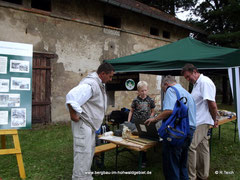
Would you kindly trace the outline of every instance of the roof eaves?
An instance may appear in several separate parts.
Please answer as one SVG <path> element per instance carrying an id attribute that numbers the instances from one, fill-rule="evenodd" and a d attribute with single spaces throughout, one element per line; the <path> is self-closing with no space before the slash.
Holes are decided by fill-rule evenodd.
<path id="1" fill-rule="evenodd" d="M 131 10 L 131 7 L 125 4 L 121 4 L 120 7 L 122 7 L 122 8 Z"/>
<path id="2" fill-rule="evenodd" d="M 121 6 L 119 5 L 123 3 L 121 3 L 116 1 L 108 0 L 108 2 L 112 4 L 117 6 Z M 111 1 L 112 2 L 110 2 L 110 1 Z"/>
<path id="3" fill-rule="evenodd" d="M 143 11 L 139 9 L 133 7 L 132 9 L 131 7 L 131 10 L 138 13 L 142 13 Z"/>
<path id="4" fill-rule="evenodd" d="M 180 27 L 196 32 L 203 34 L 206 34 L 206 32 L 200 29 L 189 25 L 185 22 L 178 19 L 173 16 L 174 17 L 170 17 L 170 15 L 163 12 L 159 10 L 148 6 L 139 2 L 134 2 L 137 3 L 133 8 L 134 3 L 131 3 L 135 0 L 129 1 L 127 1 L 129 3 L 125 3 L 127 2 L 123 0 L 124 1 L 116 0 L 99 0 L 99 1 L 111 4 L 125 9 L 151 17 L 168 23 L 173 24 Z M 145 8 L 143 7 L 147 7 L 150 9 Z"/>

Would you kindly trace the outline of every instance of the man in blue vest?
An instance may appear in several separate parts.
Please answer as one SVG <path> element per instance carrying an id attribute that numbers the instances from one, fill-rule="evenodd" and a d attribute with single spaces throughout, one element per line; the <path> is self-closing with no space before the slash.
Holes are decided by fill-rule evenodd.
<path id="1" fill-rule="evenodd" d="M 92 180 L 91 169 L 92 160 L 94 155 L 95 149 L 95 133 L 100 127 L 103 121 L 105 112 L 107 107 L 107 100 L 105 88 L 105 83 L 111 81 L 114 73 L 114 70 L 111 64 L 107 63 L 102 63 L 98 68 L 97 72 L 91 73 L 80 82 L 79 85 L 70 90 L 66 97 L 66 104 L 69 110 L 72 123 L 72 129 L 74 144 L 74 160 L 72 180 Z"/>

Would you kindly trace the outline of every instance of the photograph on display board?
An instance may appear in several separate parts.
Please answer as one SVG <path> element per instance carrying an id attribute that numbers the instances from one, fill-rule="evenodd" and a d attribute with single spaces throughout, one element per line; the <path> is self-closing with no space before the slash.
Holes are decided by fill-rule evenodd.
<path id="1" fill-rule="evenodd" d="M 29 61 L 15 60 L 10 60 L 10 72 L 14 72 L 25 73 L 29 73 Z"/>
<path id="2" fill-rule="evenodd" d="M 0 92 L 9 92 L 9 79 L 0 79 Z"/>
<path id="3" fill-rule="evenodd" d="M 11 127 L 25 127 L 26 125 L 26 108 L 12 108 L 11 111 Z"/>
<path id="4" fill-rule="evenodd" d="M 0 125 L 7 125 L 8 123 L 8 111 L 0 111 Z"/>
<path id="5" fill-rule="evenodd" d="M 10 94 L 0 93 L 0 107 L 20 107 L 20 94 Z"/>
<path id="6" fill-rule="evenodd" d="M 7 57 L 3 56 L 0 56 L 0 74 L 7 74 Z"/>
<path id="7" fill-rule="evenodd" d="M 23 78 L 11 77 L 11 90 L 30 90 L 30 84 L 31 86 L 30 81 L 32 79 L 28 78 Z"/>

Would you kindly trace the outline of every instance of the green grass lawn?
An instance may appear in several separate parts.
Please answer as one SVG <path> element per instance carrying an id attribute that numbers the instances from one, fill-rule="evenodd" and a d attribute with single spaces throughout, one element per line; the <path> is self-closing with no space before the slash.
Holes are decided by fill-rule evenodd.
<path id="1" fill-rule="evenodd" d="M 32 130 L 19 130 L 19 135 L 23 158 L 27 179 L 28 180 L 70 180 L 71 178 L 73 161 L 72 144 L 72 136 L 70 123 L 57 123 L 59 124 L 37 125 L 33 126 Z M 211 162 L 210 176 L 209 179 L 214 180 L 223 180 L 230 179 L 228 180 L 240 179 L 240 144 L 237 137 L 237 142 L 234 143 L 234 124 L 230 122 L 221 126 L 221 140 L 218 139 L 218 129 L 214 129 L 212 141 Z M 146 168 L 141 170 L 151 174 L 141 176 L 141 179 L 154 179 L 152 180 L 160 179 L 164 179 L 162 171 L 161 156 L 161 144 L 156 147 L 151 149 L 147 153 L 147 157 L 148 163 Z M 19 178 L 18 168 L 15 155 L 0 155 L 0 179 L 5 180 L 18 180 Z M 118 170 L 123 172 L 138 171 L 137 161 L 138 163 L 138 153 L 136 152 L 131 153 L 126 151 L 119 154 L 118 163 Z M 115 150 L 110 151 L 105 153 L 105 169 L 100 169 L 95 166 L 94 171 L 99 172 L 113 172 L 115 169 Z M 115 175 L 94 175 L 95 179 L 100 180 L 114 179 Z M 117 179 L 126 179 L 130 180 L 137 179 L 137 175 L 119 175 Z M 12 147 L 12 140 L 11 136 L 7 136 L 7 148 Z"/>

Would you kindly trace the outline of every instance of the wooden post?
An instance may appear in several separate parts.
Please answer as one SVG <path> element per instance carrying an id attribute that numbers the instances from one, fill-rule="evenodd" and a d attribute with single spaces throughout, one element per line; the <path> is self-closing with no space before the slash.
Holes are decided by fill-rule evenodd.
<path id="1" fill-rule="evenodd" d="M 0 155 L 15 154 L 16 154 L 16 157 L 18 165 L 20 177 L 23 179 L 26 179 L 25 169 L 24 168 L 22 156 L 20 145 L 19 139 L 18 132 L 16 129 L 12 129 L 10 130 L 0 130 L 2 149 L 0 149 Z M 6 149 L 6 142 L 5 135 L 12 135 L 13 137 L 14 148 L 8 149 Z"/>

